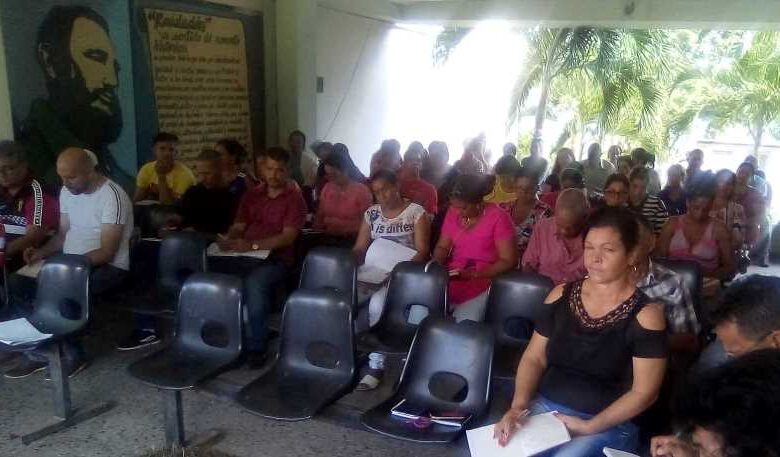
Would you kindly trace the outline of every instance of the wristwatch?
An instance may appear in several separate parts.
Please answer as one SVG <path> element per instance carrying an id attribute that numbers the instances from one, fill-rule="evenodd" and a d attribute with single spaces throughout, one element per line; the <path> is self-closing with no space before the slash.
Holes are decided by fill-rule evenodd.
<path id="1" fill-rule="evenodd" d="M 260 248 L 259 244 L 255 243 L 254 242 L 251 246 L 251 248 L 253 251 L 257 251 L 261 249 Z"/>

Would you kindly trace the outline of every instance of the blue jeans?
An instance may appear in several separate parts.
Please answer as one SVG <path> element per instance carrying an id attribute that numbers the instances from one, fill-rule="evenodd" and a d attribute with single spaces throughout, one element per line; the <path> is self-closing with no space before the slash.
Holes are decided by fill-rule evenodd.
<path id="1" fill-rule="evenodd" d="M 285 281 L 288 273 L 288 267 L 281 262 L 273 260 L 261 260 L 230 257 L 228 258 L 209 258 L 209 266 L 211 270 L 243 277 L 243 301 L 248 320 L 245 326 L 244 342 L 246 350 L 254 352 L 265 351 L 267 343 L 267 335 L 266 320 L 271 308 L 275 290 L 281 284 Z"/>
<path id="2" fill-rule="evenodd" d="M 535 457 L 596 457 L 603 456 L 602 448 L 607 447 L 633 453 L 637 452 L 638 444 L 638 429 L 632 422 L 625 422 L 600 433 L 592 435 L 575 437 L 569 442 L 543 453 L 539 454 Z M 563 414 L 588 420 L 595 416 L 576 411 L 566 406 L 553 402 L 540 396 L 531 405 L 530 410 L 532 415 L 556 411 Z"/>

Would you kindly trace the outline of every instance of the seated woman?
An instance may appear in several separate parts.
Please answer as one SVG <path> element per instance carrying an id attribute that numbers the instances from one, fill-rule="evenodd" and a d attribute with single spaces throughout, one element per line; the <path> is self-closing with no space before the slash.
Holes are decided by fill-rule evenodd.
<path id="1" fill-rule="evenodd" d="M 616 162 L 616 166 L 617 172 L 627 177 L 628 178 L 630 174 L 632 169 L 634 168 L 634 164 L 630 155 L 622 155 L 617 157 Z"/>
<path id="2" fill-rule="evenodd" d="M 734 191 L 736 174 L 730 170 L 726 169 L 722 169 L 717 172 L 715 176 L 716 184 L 716 191 L 712 209 L 710 214 L 713 218 L 717 219 L 725 224 L 731 236 L 732 246 L 735 251 L 741 249 L 746 239 L 746 221 L 744 209 L 741 204 L 735 201 Z"/>
<path id="3" fill-rule="evenodd" d="M 572 188 L 576 189 L 580 189 L 587 195 L 584 178 L 582 172 L 577 168 L 566 168 L 560 174 L 560 189 L 554 192 L 542 193 L 539 198 L 543 202 L 554 210 L 561 191 Z"/>
<path id="4" fill-rule="evenodd" d="M 378 204 L 369 207 L 365 214 L 353 252 L 362 264 L 372 242 L 380 238 L 389 240 L 417 251 L 416 255 L 410 260 L 420 262 L 429 259 L 430 219 L 422 206 L 402 199 L 395 173 L 387 170 L 380 170 L 371 178 L 370 187 Z M 388 286 L 376 286 L 360 283 L 358 289 L 358 301 L 360 305 L 355 325 L 357 331 L 363 331 L 377 324 L 383 313 Z M 376 388 L 381 381 L 384 369 L 385 355 L 379 352 L 371 352 L 368 358 L 368 365 L 363 372 L 357 390 L 370 390 Z M 367 299 L 369 306 L 364 306 Z"/>
<path id="5" fill-rule="evenodd" d="M 335 145 L 334 150 L 324 161 L 328 181 L 323 188 L 319 199 L 319 203 L 314 223 L 314 228 L 322 231 L 329 235 L 344 237 L 351 237 L 356 236 L 362 223 L 364 213 L 372 203 L 372 196 L 367 186 L 360 182 L 351 179 L 349 175 L 349 164 L 344 156 L 335 152 Z"/>
<path id="6" fill-rule="evenodd" d="M 485 198 L 485 202 L 490 203 L 494 203 L 508 211 L 511 209 L 517 197 L 515 190 L 515 176 L 521 167 L 519 161 L 513 156 L 504 156 L 499 159 L 494 168 L 495 178 L 495 183 L 491 192 Z"/>
<path id="7" fill-rule="evenodd" d="M 744 162 L 737 168 L 734 192 L 734 198 L 744 209 L 746 230 L 745 228 L 746 242 L 752 247 L 758 242 L 762 231 L 762 226 L 766 223 L 765 218 L 767 207 L 767 203 L 762 194 L 751 186 L 751 180 L 755 174 L 755 166 L 750 162 Z M 762 259 L 753 259 L 760 261 Z"/>
<path id="8" fill-rule="evenodd" d="M 609 176 L 605 182 L 604 193 L 604 202 L 607 207 L 627 207 L 629 200 L 629 189 L 630 185 L 628 179 L 624 174 L 616 173 Z"/>
<path id="9" fill-rule="evenodd" d="M 494 434 L 500 445 L 504 447 L 522 424 L 525 415 L 557 411 L 557 417 L 565 424 L 572 436 L 572 441 L 539 455 L 547 457 L 589 457 L 600 455 L 604 446 L 635 453 L 638 445 L 638 429 L 631 421 L 655 402 L 664 376 L 667 353 L 664 311 L 662 305 L 651 303 L 644 293 L 638 290 L 631 274 L 639 242 L 639 229 L 635 217 L 629 210 L 620 208 L 605 208 L 594 213 L 585 237 L 585 265 L 589 275 L 586 279 L 558 286 L 546 297 L 550 312 L 536 323 L 536 328 L 518 367 L 514 397 L 510 409 L 495 426 Z"/>
<path id="10" fill-rule="evenodd" d="M 700 265 L 703 275 L 710 280 L 704 282 L 705 295 L 718 291 L 721 281 L 732 279 L 735 272 L 735 265 L 730 236 L 724 223 L 710 216 L 714 198 L 714 181 L 703 177 L 693 182 L 687 193 L 687 204 L 688 212 L 684 215 L 670 218 L 664 226 L 659 236 L 656 248 L 656 254 L 661 257 L 694 261 Z"/>
<path id="11" fill-rule="evenodd" d="M 675 164 L 670 166 L 667 172 L 667 183 L 663 190 L 658 195 L 665 205 L 670 216 L 675 216 L 687 213 L 685 191 L 683 187 L 683 183 L 685 179 L 685 171 L 681 164 Z"/>
<path id="12" fill-rule="evenodd" d="M 466 320 L 483 321 L 487 302 L 487 294 L 492 278 L 512 269 L 517 265 L 517 257 L 514 227 L 508 213 L 494 204 L 484 203 L 483 198 L 490 191 L 487 177 L 480 175 L 462 175 L 457 177 L 450 195 L 450 207 L 445 217 L 440 238 L 434 251 L 434 260 L 446 266 L 450 272 L 450 278 L 448 296 L 451 311 L 457 321 Z"/>
<path id="13" fill-rule="evenodd" d="M 515 189 L 517 198 L 509 210 L 514 224 L 517 239 L 518 259 L 522 259 L 535 225 L 537 221 L 544 218 L 548 218 L 553 216 L 553 210 L 546 204 L 540 201 L 537 197 L 538 184 L 535 173 L 525 168 L 520 168 L 517 173 L 515 180 Z"/>

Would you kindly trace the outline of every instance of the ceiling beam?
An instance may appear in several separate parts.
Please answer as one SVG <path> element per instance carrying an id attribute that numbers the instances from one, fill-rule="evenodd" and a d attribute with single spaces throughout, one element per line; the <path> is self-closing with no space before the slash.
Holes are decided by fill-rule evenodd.
<path id="1" fill-rule="evenodd" d="M 325 8 L 340 12 L 368 18 L 394 23 L 400 21 L 401 17 L 401 8 L 397 5 L 389 0 L 319 0 L 319 6 Z"/>
<path id="2" fill-rule="evenodd" d="M 780 1 L 776 0 L 440 0 L 410 2 L 400 5 L 401 17 L 404 22 L 461 25 L 472 25 L 476 22 L 486 20 L 505 20 L 527 27 L 542 25 L 555 27 L 581 25 L 613 26 L 647 28 L 767 29 L 780 29 Z"/>

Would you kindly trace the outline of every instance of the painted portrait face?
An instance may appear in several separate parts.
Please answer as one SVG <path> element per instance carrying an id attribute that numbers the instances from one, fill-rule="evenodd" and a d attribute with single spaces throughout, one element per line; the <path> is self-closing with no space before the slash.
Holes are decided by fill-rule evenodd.
<path id="1" fill-rule="evenodd" d="M 118 67 L 113 45 L 106 31 L 94 21 L 82 17 L 74 20 L 69 49 L 74 64 L 81 76 L 86 89 L 90 95 L 89 105 L 94 109 L 102 111 L 108 115 L 112 115 L 118 108 L 116 89 L 118 85 Z"/>

